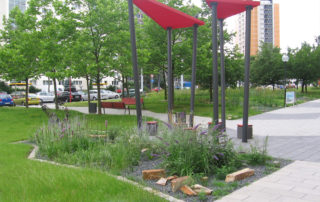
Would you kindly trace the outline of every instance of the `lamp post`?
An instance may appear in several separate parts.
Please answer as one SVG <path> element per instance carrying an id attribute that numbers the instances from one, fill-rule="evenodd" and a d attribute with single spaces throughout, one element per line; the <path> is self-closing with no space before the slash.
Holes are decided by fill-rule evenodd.
<path id="1" fill-rule="evenodd" d="M 289 60 L 289 59 L 288 55 L 284 54 L 282 57 L 282 61 L 284 62 L 284 78 L 285 76 L 284 81 L 284 108 L 286 105 L 286 76 L 287 78 L 286 73 L 286 64 Z"/>

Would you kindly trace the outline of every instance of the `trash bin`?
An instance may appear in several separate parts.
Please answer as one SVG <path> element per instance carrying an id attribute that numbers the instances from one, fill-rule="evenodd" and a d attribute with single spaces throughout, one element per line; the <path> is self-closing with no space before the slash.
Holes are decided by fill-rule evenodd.
<path id="1" fill-rule="evenodd" d="M 90 103 L 89 107 L 89 111 L 90 115 L 91 113 L 96 114 L 97 112 L 97 103 Z"/>
<path id="2" fill-rule="evenodd" d="M 237 138 L 242 139 L 243 127 L 243 125 L 242 124 L 238 124 L 237 127 Z M 252 139 L 253 135 L 253 129 L 252 125 L 248 125 L 247 132 L 247 139 Z"/>

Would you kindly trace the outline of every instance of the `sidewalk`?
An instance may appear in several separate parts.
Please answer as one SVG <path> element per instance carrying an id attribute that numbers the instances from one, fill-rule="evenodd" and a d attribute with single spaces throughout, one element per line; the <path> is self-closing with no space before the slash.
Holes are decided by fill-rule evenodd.
<path id="1" fill-rule="evenodd" d="M 295 161 L 295 162 L 285 167 L 278 171 L 259 180 L 226 196 L 216 202 L 286 202 L 320 202 L 320 163 L 307 162 L 299 161 Z"/>

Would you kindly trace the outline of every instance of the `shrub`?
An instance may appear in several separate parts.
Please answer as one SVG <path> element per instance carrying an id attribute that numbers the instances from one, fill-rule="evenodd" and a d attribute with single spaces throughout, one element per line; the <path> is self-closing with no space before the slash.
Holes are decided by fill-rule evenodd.
<path id="1" fill-rule="evenodd" d="M 180 129 L 175 129 L 166 133 L 161 137 L 158 136 L 160 146 L 162 147 L 162 154 L 163 164 L 166 169 L 173 174 L 177 174 L 181 176 L 186 175 L 190 175 L 198 173 L 213 174 L 220 167 L 231 164 L 235 164 L 236 160 L 236 153 L 233 148 L 233 146 L 223 133 L 216 130 L 212 130 L 208 133 L 202 132 L 200 135 L 193 131 L 188 131 Z M 222 144 L 218 142 L 223 139 L 226 141 Z"/>

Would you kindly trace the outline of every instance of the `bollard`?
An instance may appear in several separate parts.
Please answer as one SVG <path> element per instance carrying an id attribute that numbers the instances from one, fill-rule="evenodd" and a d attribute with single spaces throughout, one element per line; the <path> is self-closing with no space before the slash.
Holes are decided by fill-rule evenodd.
<path id="1" fill-rule="evenodd" d="M 147 128 L 146 128 L 148 133 L 152 136 L 156 135 L 157 134 L 158 126 L 158 122 L 156 121 L 150 121 L 148 122 L 147 123 Z"/>
<path id="2" fill-rule="evenodd" d="M 247 139 L 252 139 L 253 135 L 253 125 L 248 125 L 247 135 Z M 237 127 L 237 138 L 242 139 L 242 135 L 243 131 L 242 129 L 243 125 L 242 124 L 238 124 Z"/>

